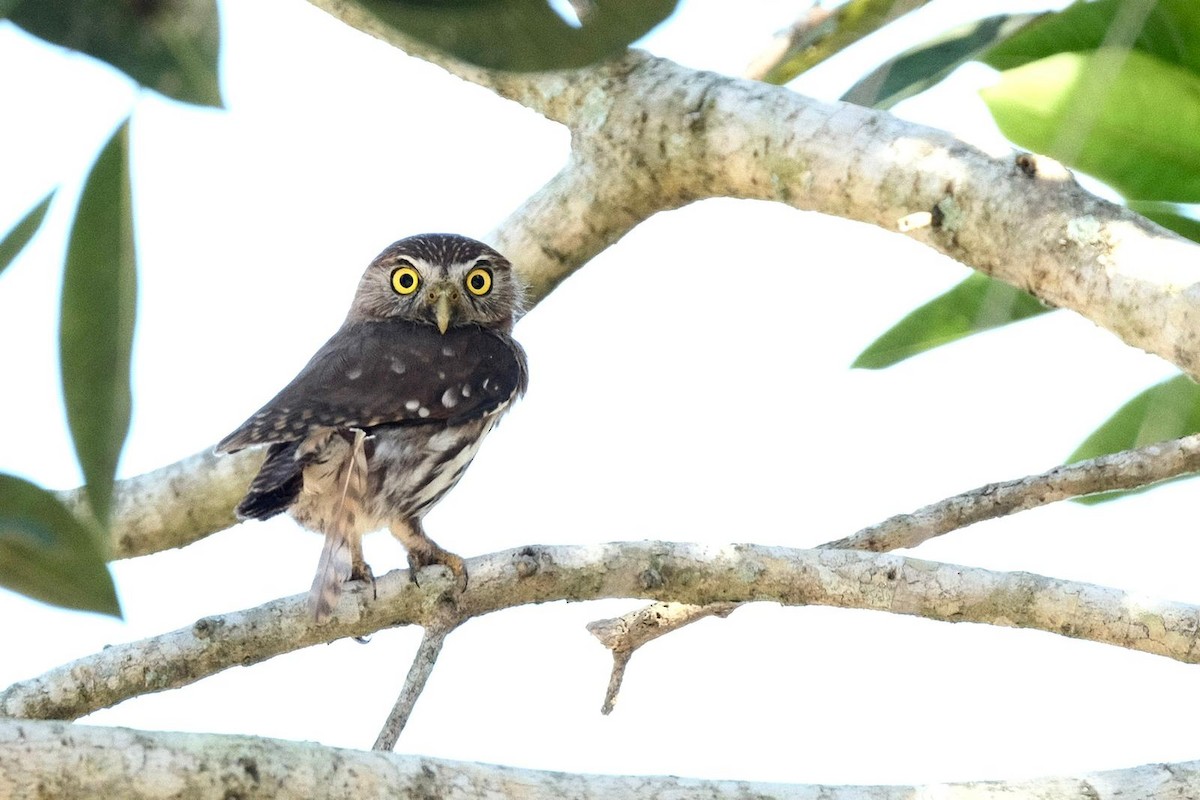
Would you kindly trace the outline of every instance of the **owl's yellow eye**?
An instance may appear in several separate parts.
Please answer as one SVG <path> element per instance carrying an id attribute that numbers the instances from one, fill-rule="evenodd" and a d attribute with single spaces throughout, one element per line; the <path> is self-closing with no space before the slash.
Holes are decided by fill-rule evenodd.
<path id="1" fill-rule="evenodd" d="M 491 290 L 492 284 L 492 275 L 490 271 L 484 268 L 477 267 L 469 272 L 465 281 L 468 291 L 475 296 L 482 296 L 487 294 Z"/>
<path id="2" fill-rule="evenodd" d="M 417 289 L 419 282 L 419 275 L 415 268 L 411 266 L 403 266 L 394 270 L 391 275 L 391 283 L 393 288 L 398 294 L 405 295 L 411 294 Z"/>

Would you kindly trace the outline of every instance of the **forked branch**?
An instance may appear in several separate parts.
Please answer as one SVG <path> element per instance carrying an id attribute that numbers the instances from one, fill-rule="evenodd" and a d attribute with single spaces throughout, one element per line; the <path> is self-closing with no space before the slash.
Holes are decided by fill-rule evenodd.
<path id="1" fill-rule="evenodd" d="M 868 527 L 848 537 L 820 545 L 819 549 L 853 549 L 880 552 L 914 547 L 931 538 L 977 523 L 1064 500 L 1107 491 L 1137 489 L 1200 470 L 1200 435 L 1193 435 L 1058 467 L 1036 475 L 982 486 Z M 590 623 L 588 629 L 612 652 L 614 662 L 602 709 L 607 715 L 613 708 L 631 656 L 644 644 L 708 616 L 727 617 L 738 605 L 721 602 L 708 607 L 675 603 L 656 603 L 618 617 Z"/>

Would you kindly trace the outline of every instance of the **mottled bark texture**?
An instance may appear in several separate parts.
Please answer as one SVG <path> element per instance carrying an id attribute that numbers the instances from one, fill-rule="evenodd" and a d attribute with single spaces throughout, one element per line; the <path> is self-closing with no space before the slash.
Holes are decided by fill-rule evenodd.
<path id="1" fill-rule="evenodd" d="M 244 666 L 336 638 L 361 636 L 396 625 L 444 626 L 449 602 L 458 621 L 521 605 L 562 600 L 578 601 L 620 597 L 675 601 L 697 605 L 754 601 L 876 610 L 948 622 L 975 622 L 1032 629 L 1119 646 L 1191 663 L 1199 663 L 1200 606 L 1130 595 L 1120 590 L 1021 572 L 1004 572 L 852 550 L 805 550 L 744 544 L 719 546 L 641 541 L 598 545 L 529 547 L 468 559 L 471 591 L 454 593 L 449 579 L 424 578 L 418 588 L 403 569 L 391 572 L 376 581 L 377 597 L 367 584 L 346 592 L 329 621 L 318 626 L 304 610 L 305 596 L 285 598 L 248 610 L 201 619 L 189 627 L 139 641 L 109 647 L 0 692 L 0 716 L 48 719 L 72 719 L 142 694 L 180 687 L 233 666 Z"/>
<path id="2" fill-rule="evenodd" d="M 1012 782 L 984 782 L 914 786 L 825 786 L 701 780 L 664 776 L 630 777 L 549 772 L 415 756 L 331 748 L 312 743 L 239 736 L 137 731 L 36 721 L 0 720 L 0 797 L 16 800 L 91 800 L 102 797 L 155 800 L 167 797 L 357 800 L 386 797 L 439 798 L 443 800 L 475 800 L 486 797 L 519 797 L 525 800 L 679 800 L 684 797 L 717 800 L 906 800 L 935 797 L 941 800 L 1056 800 L 1063 798 L 1164 800 L 1200 796 L 1200 762 L 1149 765 L 1121 770 Z"/>

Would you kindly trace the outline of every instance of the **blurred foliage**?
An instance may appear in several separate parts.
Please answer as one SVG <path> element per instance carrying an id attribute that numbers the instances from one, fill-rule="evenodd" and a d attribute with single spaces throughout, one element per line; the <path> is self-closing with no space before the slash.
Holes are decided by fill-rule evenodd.
<path id="1" fill-rule="evenodd" d="M 776 44 L 763 63 L 752 66 L 751 77 L 779 85 L 789 82 L 813 67 L 903 16 L 928 4 L 929 0 L 849 0 L 830 11 L 816 5 L 794 25 L 776 36 Z"/>
<path id="2" fill-rule="evenodd" d="M 1026 149 L 1047 155 L 1102 181 L 1129 199 L 1200 203 L 1200 75 L 1138 51 L 1106 48 L 1088 53 L 1060 53 L 1004 71 L 999 82 L 981 92 L 1004 136 Z"/>
<path id="3" fill-rule="evenodd" d="M 136 301 L 136 267 L 129 165 L 129 120 L 119 126 L 101 152 L 86 179 L 70 232 L 60 307 L 60 363 L 63 392 L 69 426 L 86 484 L 86 492 L 92 512 L 100 523 L 108 521 L 115 471 L 129 426 L 131 409 L 130 364 Z"/>
<path id="4" fill-rule="evenodd" d="M 1183 67 L 1200 74 L 1200 4 L 1192 0 L 1093 0 L 1089 2 L 1077 2 L 1057 13 L 1044 15 L 1026 29 L 998 44 L 985 55 L 983 62 L 999 70 L 1008 70 L 1054 55 L 1067 52 L 1087 53 L 1107 46 L 1136 50 L 1166 63 Z"/>
<path id="5" fill-rule="evenodd" d="M 120 610 L 111 578 L 108 572 L 100 532 L 74 515 L 51 493 L 21 478 L 0 474 L 0 585 L 43 601 L 75 609 L 96 611 L 119 616 Z"/>
<path id="6" fill-rule="evenodd" d="M 1034 14 L 1002 14 L 985 18 L 948 31 L 887 61 L 860 80 L 839 99 L 868 107 L 886 109 L 937 84 L 961 65 L 980 58 L 999 42 L 1003 42 L 1039 16 Z"/>
<path id="7" fill-rule="evenodd" d="M 1059 12 L 1024 18 L 1000 16 L 940 36 L 892 60 L 851 89 L 846 99 L 885 106 L 930 87 L 965 59 L 978 59 L 1002 71 L 998 82 L 981 93 L 1002 132 L 1018 146 L 1050 156 L 1105 183 L 1124 196 L 1128 207 L 1185 237 L 1200 242 L 1200 222 L 1176 203 L 1200 203 L 1200 4 L 1194 0 L 1097 0 L 1076 3 Z M 916 310 L 885 332 L 857 358 L 854 367 L 883 367 L 958 338 L 1044 312 L 1027 295 L 1023 302 L 999 303 L 980 317 L 980 297 L 1010 293 L 1025 294 L 978 274 Z M 1200 399 L 1183 376 L 1139 395 L 1100 426 L 1071 459 L 1090 457 L 1153 441 L 1145 436 L 1172 438 L 1200 431 L 1200 413 L 1173 414 L 1159 426 L 1148 420 Z"/>
<path id="8" fill-rule="evenodd" d="M 14 226 L 0 241 L 0 275 L 5 269 L 26 246 L 40 227 L 50 206 L 55 193 L 51 191 L 21 219 Z"/>
<path id="9" fill-rule="evenodd" d="M 980 273 L 975 273 L 946 293 L 915 310 L 877 339 L 857 357 L 851 367 L 873 369 L 888 367 L 918 353 L 1015 320 L 1037 315 L 1050 310 L 1030 294 Z"/>
<path id="10" fill-rule="evenodd" d="M 1122 406 L 1107 422 L 1089 436 L 1066 460 L 1070 463 L 1200 432 L 1200 387 L 1186 376 L 1179 375 L 1147 389 Z M 1083 504 L 1094 504 L 1148 490 L 1152 486 L 1137 490 L 1106 492 L 1077 499 Z"/>
<path id="11" fill-rule="evenodd" d="M 0 6 L 2 15 L 29 33 L 54 44 L 90 55 L 122 71 L 141 85 L 180 101 L 218 107 L 222 105 L 218 81 L 219 30 L 217 0 L 71 0 L 8 0 Z"/>
<path id="12" fill-rule="evenodd" d="M 677 0 L 586 0 L 574 4 L 580 16 L 578 27 L 564 20 L 545 0 L 451 0 L 439 3 L 422 0 L 350 0 L 390 27 L 460 59 L 487 68 L 511 71 L 535 71 L 576 68 L 617 56 L 674 12 Z"/>

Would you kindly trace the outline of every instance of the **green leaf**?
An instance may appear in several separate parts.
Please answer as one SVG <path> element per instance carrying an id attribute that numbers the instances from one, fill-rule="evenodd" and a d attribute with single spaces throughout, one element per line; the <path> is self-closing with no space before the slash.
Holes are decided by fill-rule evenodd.
<path id="1" fill-rule="evenodd" d="M 1200 2 L 1189 0 L 1096 0 L 1092 2 L 1078 2 L 1057 13 L 1045 15 L 1022 31 L 993 48 L 983 60 L 998 70 L 1007 70 L 1060 53 L 1092 51 L 1105 46 L 1129 47 L 1200 75 Z"/>
<path id="2" fill-rule="evenodd" d="M 776 37 L 785 45 L 785 50 L 769 60 L 767 69 L 753 64 L 749 71 L 765 82 L 780 85 L 787 83 L 815 66 L 902 17 L 928 4 L 931 0 L 849 0 L 830 11 L 815 7 L 808 12 L 808 17 L 799 22 L 788 31 Z"/>
<path id="3" fill-rule="evenodd" d="M 51 191 L 14 226 L 0 241 L 0 273 L 2 273 L 24 248 L 32 238 L 39 228 L 48 210 L 55 193 Z"/>
<path id="4" fill-rule="evenodd" d="M 1200 76 L 1137 51 L 1106 49 L 1087 55 L 1068 53 L 1051 56 L 1002 73 L 1000 83 L 981 92 L 1003 134 L 1021 147 L 1051 156 L 1106 183 L 1127 197 L 1185 202 L 1200 202 Z"/>
<path id="5" fill-rule="evenodd" d="M 944 294 L 913 311 L 872 343 L 852 364 L 853 368 L 879 369 L 890 366 L 912 356 L 970 335 L 1053 310 L 1043 305 L 1032 295 L 981 273 L 975 273 Z"/>
<path id="6" fill-rule="evenodd" d="M 919 46 L 908 50 L 884 63 L 858 82 L 842 96 L 841 100 L 868 107 L 887 109 L 907 98 L 924 91 L 941 81 L 952 71 L 966 62 L 977 59 L 996 43 L 1010 37 L 1041 15 L 1032 14 L 1003 14 L 993 16 L 947 31 Z"/>
<path id="7" fill-rule="evenodd" d="M 384 24 L 458 58 L 488 68 L 513 71 L 533 71 L 578 68 L 618 55 L 674 12 L 677 0 L 590 0 L 580 28 L 566 23 L 545 0 L 352 0 L 346 1 L 363 7 Z"/>
<path id="8" fill-rule="evenodd" d="M 1091 434 L 1066 460 L 1071 463 L 1200 432 L 1200 387 L 1186 376 L 1181 375 L 1151 387 L 1128 402 Z M 1085 504 L 1094 504 L 1144 490 L 1140 489 L 1131 491 L 1107 492 L 1078 499 Z"/>
<path id="9" fill-rule="evenodd" d="M 96 532 L 79 520 L 51 493 L 23 479 L 10 475 L 0 474 L 0 585 L 45 602 L 69 608 L 94 611 L 117 616 L 121 614 L 115 591 Z"/>
<path id="10" fill-rule="evenodd" d="M 1178 234 L 1194 241 L 1200 242 L 1200 221 L 1193 217 L 1183 214 L 1175 204 L 1153 201 L 1128 201 L 1127 206 L 1132 210 L 1160 225 Z"/>
<path id="11" fill-rule="evenodd" d="M 11 21 L 31 34 L 58 45 L 85 53 L 106 62 L 125 73 L 142 85 L 181 101 L 217 107 L 222 105 L 217 72 L 220 42 L 217 0 L 147 0 L 116 2 L 109 0 L 74 0 L 70 2 L 47 2 L 43 0 L 18 0 L 7 15 Z"/>
<path id="12" fill-rule="evenodd" d="M 136 304 L 136 271 L 129 168 L 129 120 L 123 122 L 100 153 L 87 178 L 70 233 L 61 299 L 60 332 L 60 356 L 63 390 L 69 426 L 86 483 L 87 495 L 94 515 L 103 523 L 108 517 L 114 475 L 129 423 L 131 404 L 130 379 L 130 356 Z"/>

